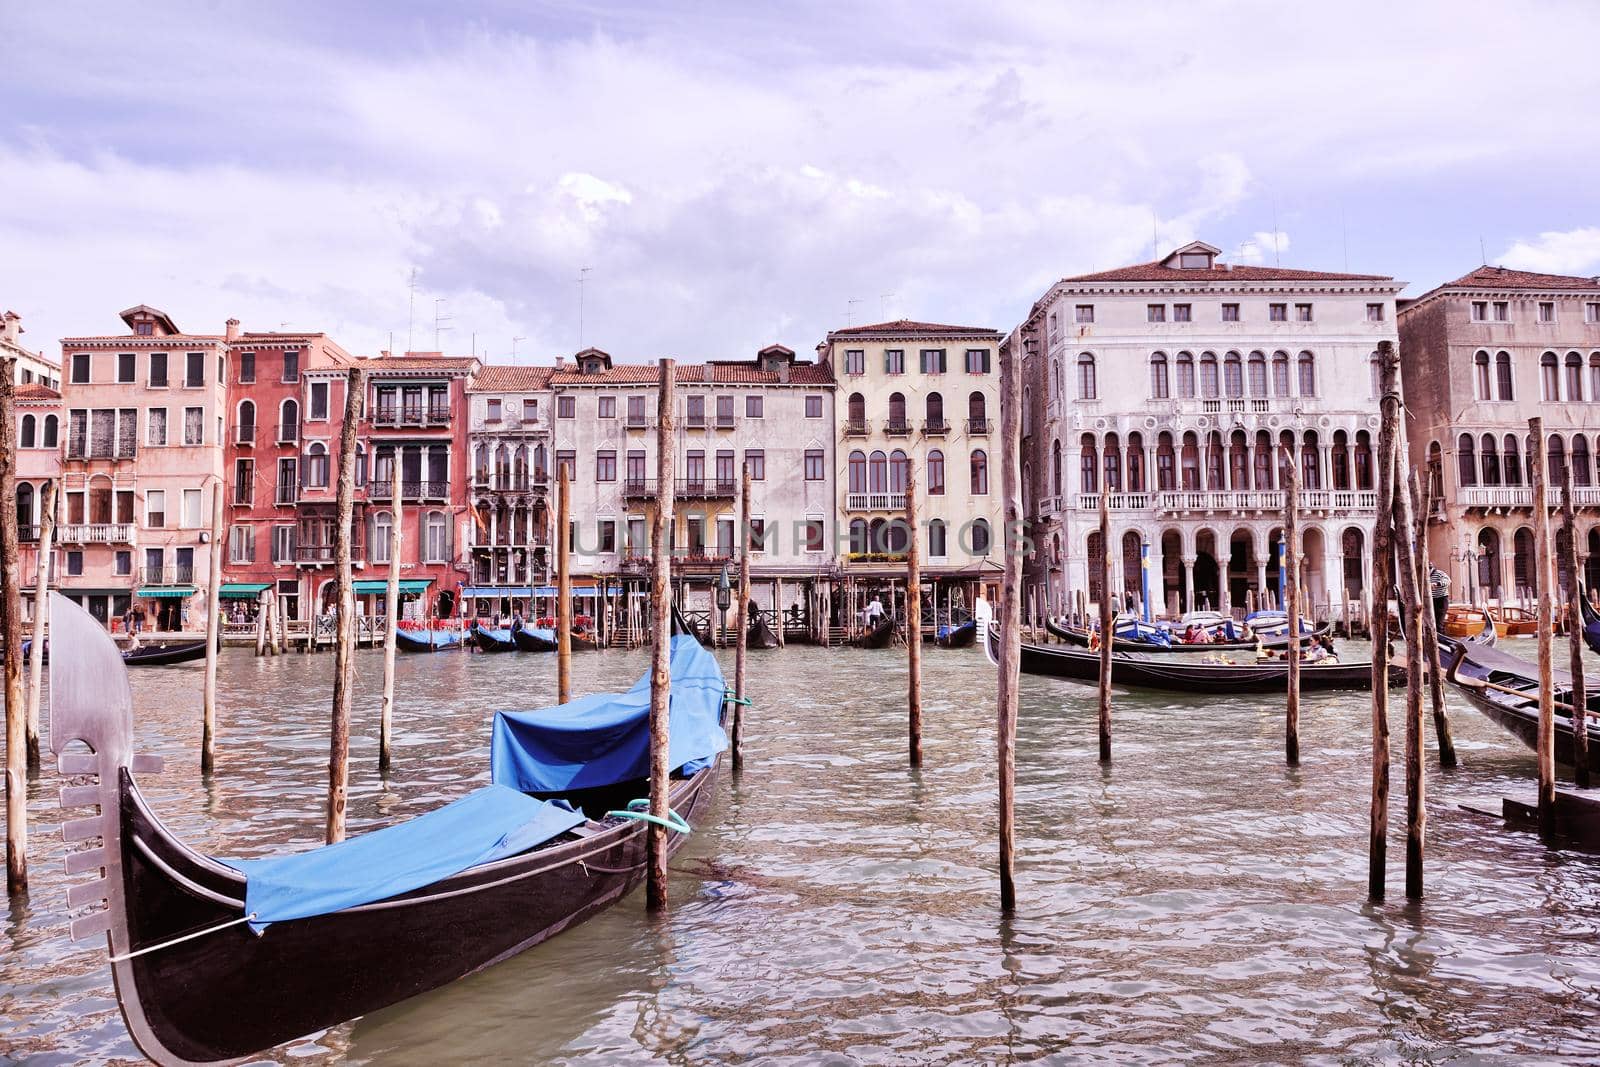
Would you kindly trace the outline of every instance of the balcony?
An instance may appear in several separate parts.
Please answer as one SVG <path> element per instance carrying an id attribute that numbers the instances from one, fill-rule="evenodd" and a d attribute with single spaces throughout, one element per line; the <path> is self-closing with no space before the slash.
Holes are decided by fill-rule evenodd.
<path id="1" fill-rule="evenodd" d="M 1457 503 L 1466 508 L 1532 508 L 1532 488 L 1524 486 L 1499 486 L 1495 487 L 1460 487 L 1457 491 Z M 1600 488 L 1590 486 L 1580 487 L 1575 486 L 1573 490 L 1573 503 L 1575 507 L 1600 505 Z M 1561 506 L 1561 491 L 1556 488 L 1546 488 L 1547 505 L 1553 508 Z"/>
<path id="2" fill-rule="evenodd" d="M 892 418 L 885 421 L 884 432 L 889 437 L 907 437 L 910 432 L 910 425 L 904 418 L 896 419 Z"/>
<path id="3" fill-rule="evenodd" d="M 62 544 L 120 544 L 131 543 L 134 538 L 135 525 L 131 523 L 80 523 L 78 524 L 64 524 L 57 527 L 56 534 L 57 541 Z"/>
<path id="4" fill-rule="evenodd" d="M 906 493 L 902 491 L 895 492 L 847 492 L 846 509 L 852 511 L 883 511 L 904 512 L 906 504 Z"/>
<path id="5" fill-rule="evenodd" d="M 676 572 L 715 575 L 725 567 L 732 568 L 737 566 L 737 558 L 732 548 L 708 548 L 671 549 L 671 568 Z M 634 575 L 649 574 L 653 558 L 647 554 L 630 554 L 624 556 L 620 564 L 620 573 Z"/>
<path id="6" fill-rule="evenodd" d="M 295 548 L 295 561 L 300 564 L 318 565 L 337 563 L 335 546 L 331 544 L 297 544 Z M 356 539 L 351 546 L 351 560 L 364 560 L 363 546 Z"/>
<path id="7" fill-rule="evenodd" d="M 415 480 L 402 480 L 401 491 L 403 500 L 445 501 L 449 496 L 449 481 Z M 388 501 L 392 499 L 392 482 L 387 479 L 369 481 L 367 491 L 368 499 L 375 502 Z"/>
<path id="8" fill-rule="evenodd" d="M 379 406 L 372 417 L 372 425 L 377 428 L 435 428 L 448 426 L 452 418 L 448 407 L 427 407 Z"/>
<path id="9" fill-rule="evenodd" d="M 685 478 L 680 476 L 674 482 L 674 499 L 724 499 L 731 500 L 737 497 L 739 485 L 734 479 Z M 623 499 L 655 499 L 658 495 L 658 481 L 654 479 L 626 479 L 623 484 Z"/>
<path id="10" fill-rule="evenodd" d="M 234 426 L 231 438 L 236 445 L 247 446 L 253 446 L 257 427 L 255 423 L 241 423 Z"/>
<path id="11" fill-rule="evenodd" d="M 970 436 L 987 436 L 991 431 L 992 425 L 991 420 L 984 417 L 976 417 L 966 419 L 966 433 Z"/>
<path id="12" fill-rule="evenodd" d="M 1040 503 L 1040 518 L 1048 518 L 1060 513 L 1064 510 L 1064 499 L 1061 495 L 1044 497 Z"/>
<path id="13" fill-rule="evenodd" d="M 29 544 L 39 543 L 41 535 L 41 528 L 37 525 L 18 525 L 18 543 Z"/>
<path id="14" fill-rule="evenodd" d="M 291 506 L 297 503 L 299 499 L 299 485 L 294 483 L 280 484 L 276 487 L 274 501 L 276 506 Z"/>
<path id="15" fill-rule="evenodd" d="M 281 423 L 277 425 L 276 442 L 280 444 L 290 444 L 299 442 L 300 430 L 300 424 L 296 423 Z"/>
<path id="16" fill-rule="evenodd" d="M 192 585 L 196 579 L 196 569 L 191 565 L 179 566 L 141 567 L 139 571 L 139 583 L 144 586 L 181 586 Z"/>
<path id="17" fill-rule="evenodd" d="M 949 426 L 947 422 L 941 418 L 936 420 L 930 418 L 924 422 L 923 429 L 924 435 L 930 437 L 944 437 L 949 431 Z"/>
<path id="18" fill-rule="evenodd" d="M 1154 494 L 1146 492 L 1126 492 L 1114 491 L 1109 494 L 1107 505 L 1109 511 L 1145 511 L 1151 508 Z M 1077 500 L 1077 508 L 1081 511 L 1099 511 L 1102 493 L 1079 493 Z"/>
<path id="19" fill-rule="evenodd" d="M 869 430 L 868 423 L 863 419 L 861 420 L 851 420 L 846 423 L 844 433 L 846 437 L 865 437 L 869 435 Z"/>

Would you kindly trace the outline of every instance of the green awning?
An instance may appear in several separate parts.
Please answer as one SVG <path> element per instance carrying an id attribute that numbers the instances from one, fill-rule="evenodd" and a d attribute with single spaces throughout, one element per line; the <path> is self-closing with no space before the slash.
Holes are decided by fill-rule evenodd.
<path id="1" fill-rule="evenodd" d="M 169 587 L 147 587 L 137 590 L 137 596 L 151 598 L 185 598 L 194 594 L 197 589 L 193 586 L 173 586 Z"/>
<path id="2" fill-rule="evenodd" d="M 355 595 L 385 595 L 387 591 L 387 580 L 357 580 L 353 583 Z M 420 595 L 426 592 L 433 579 L 403 579 L 398 582 L 400 595 Z"/>
<path id="3" fill-rule="evenodd" d="M 270 583 L 241 583 L 223 583 L 219 592 L 220 599 L 256 599 L 260 593 L 270 588 Z"/>

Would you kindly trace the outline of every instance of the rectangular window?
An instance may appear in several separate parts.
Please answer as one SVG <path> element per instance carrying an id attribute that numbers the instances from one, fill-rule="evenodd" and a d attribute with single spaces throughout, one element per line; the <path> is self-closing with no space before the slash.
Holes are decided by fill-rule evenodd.
<path id="1" fill-rule="evenodd" d="M 691 428 L 703 428 L 705 424 L 705 396 L 692 394 L 686 398 L 686 425 Z"/>
<path id="2" fill-rule="evenodd" d="M 576 480 L 576 454 L 574 450 L 558 450 L 555 454 L 556 469 L 555 473 L 558 478 L 563 467 L 567 470 L 569 481 Z"/>
<path id="3" fill-rule="evenodd" d="M 502 401 L 497 398 L 492 398 L 487 400 L 487 404 L 486 421 L 493 423 L 498 423 L 502 421 L 503 415 L 502 406 Z"/>
<path id="4" fill-rule="evenodd" d="M 646 396 L 629 396 L 627 403 L 627 417 L 626 421 L 629 428 L 644 428 L 648 423 L 646 411 Z"/>
<path id="5" fill-rule="evenodd" d="M 855 376 L 859 376 L 865 374 L 865 367 L 864 350 L 858 349 L 853 349 L 845 351 L 845 374 Z"/>
<path id="6" fill-rule="evenodd" d="M 600 396 L 598 399 L 598 417 L 602 419 L 614 419 L 616 416 L 616 398 L 613 396 Z"/>
<path id="7" fill-rule="evenodd" d="M 1274 322 L 1288 322 L 1287 303 L 1269 303 L 1268 307 L 1269 311 L 1269 321 Z"/>
<path id="8" fill-rule="evenodd" d="M 229 553 L 229 562 L 235 564 L 254 562 L 254 528 L 247 525 L 235 525 L 230 528 L 228 549 Z"/>
<path id="9" fill-rule="evenodd" d="M 1486 301 L 1473 301 L 1471 305 L 1471 321 L 1476 322 L 1480 322 L 1487 321 L 1488 305 Z"/>
<path id="10" fill-rule="evenodd" d="M 1590 302 L 1585 305 L 1585 321 L 1591 324 L 1600 323 L 1600 302 Z"/>
<path id="11" fill-rule="evenodd" d="M 278 525 L 273 527 L 273 552 L 272 557 L 274 563 L 289 563 L 295 561 L 296 549 L 296 527 L 292 525 Z"/>
<path id="12" fill-rule="evenodd" d="M 525 398 L 522 403 L 522 421 L 528 423 L 537 422 L 538 416 L 538 403 L 537 399 L 529 398 Z"/>
<path id="13" fill-rule="evenodd" d="M 1240 321 L 1240 305 L 1237 303 L 1223 303 L 1221 306 L 1221 321 L 1226 322 L 1236 322 Z"/>
<path id="14" fill-rule="evenodd" d="M 1501 300 L 1493 303 L 1492 309 L 1493 313 L 1493 320 L 1499 322 L 1504 322 L 1509 321 L 1509 303 Z"/>
<path id="15" fill-rule="evenodd" d="M 805 418 L 823 418 L 823 397 L 819 395 L 807 395 L 805 398 Z"/>
<path id="16" fill-rule="evenodd" d="M 202 491 L 198 489 L 184 489 L 182 498 L 183 506 L 183 528 L 195 529 L 202 525 L 201 513 L 202 509 Z"/>
<path id="17" fill-rule="evenodd" d="M 824 481 L 826 478 L 824 449 L 807 449 L 804 454 L 804 463 L 805 481 Z"/>
<path id="18" fill-rule="evenodd" d="M 298 498 L 298 464 L 296 459 L 285 457 L 278 460 L 278 474 L 275 498 L 275 504 L 279 505 L 294 504 Z M 386 480 L 379 484 L 389 484 Z"/>
<path id="19" fill-rule="evenodd" d="M 923 349 L 920 353 L 921 372 L 925 374 L 943 374 L 947 372 L 946 353 L 945 349 Z"/>
<path id="20" fill-rule="evenodd" d="M 150 528 L 165 528 L 165 494 L 163 490 L 149 490 L 146 494 L 146 526 Z"/>
<path id="21" fill-rule="evenodd" d="M 749 469 L 753 481 L 763 481 L 765 477 L 764 449 L 746 449 L 744 456 L 744 460 Z"/>
<path id="22" fill-rule="evenodd" d="M 575 418 L 576 398 L 571 395 L 564 395 L 557 398 L 557 418 L 570 419 Z"/>
<path id="23" fill-rule="evenodd" d="M 734 549 L 735 525 L 733 518 L 719 518 L 716 525 L 717 529 L 717 555 L 723 557 L 731 557 Z"/>
<path id="24" fill-rule="evenodd" d="M 617 458 L 615 450 L 601 450 L 596 452 L 596 482 L 612 482 L 616 480 L 616 462 Z"/>
<path id="25" fill-rule="evenodd" d="M 735 398 L 731 395 L 718 395 L 716 399 L 716 424 L 718 428 L 732 428 L 734 424 Z"/>
<path id="26" fill-rule="evenodd" d="M 281 379 L 282 383 L 292 383 L 297 381 L 299 377 L 299 352 L 294 350 L 288 350 L 284 352 Z"/>
<path id="27" fill-rule="evenodd" d="M 205 362 L 204 353 L 192 352 L 186 354 L 186 367 L 184 384 L 186 388 L 196 388 L 203 387 Z"/>
<path id="28" fill-rule="evenodd" d="M 1552 323 L 1556 321 L 1556 311 L 1554 302 L 1546 301 L 1542 301 L 1538 303 L 1538 321 L 1541 323 Z"/>
<path id="29" fill-rule="evenodd" d="M 67 566 L 66 571 L 69 576 L 81 576 L 84 572 L 84 553 L 80 550 L 71 550 L 66 553 Z"/>
<path id="30" fill-rule="evenodd" d="M 136 369 L 136 358 L 134 353 L 120 353 L 117 358 L 117 377 L 116 381 L 120 384 L 130 384 L 135 381 Z"/>
<path id="31" fill-rule="evenodd" d="M 1091 303 L 1090 305 L 1076 305 L 1075 310 L 1075 321 L 1078 323 L 1086 323 L 1091 324 L 1095 321 L 1094 312 L 1094 307 Z"/>
<path id="32" fill-rule="evenodd" d="M 649 545 L 645 519 L 631 516 L 627 521 L 627 549 L 633 553 L 643 553 L 649 549 Z"/>
<path id="33" fill-rule="evenodd" d="M 147 443 L 152 446 L 163 446 L 167 444 L 167 408 L 150 408 L 147 412 Z"/>
<path id="34" fill-rule="evenodd" d="M 309 391 L 309 409 L 308 418 L 314 420 L 327 420 L 329 416 L 329 383 L 324 381 L 310 382 Z"/>
<path id="35" fill-rule="evenodd" d="M 891 375 L 905 374 L 904 349 L 884 349 L 885 373 Z"/>
<path id="36" fill-rule="evenodd" d="M 186 407 L 185 412 L 184 441 L 185 445 L 199 445 L 203 443 L 203 409 L 199 407 Z"/>
<path id="37" fill-rule="evenodd" d="M 820 552 L 824 550 L 825 536 L 825 525 L 824 520 L 817 518 L 809 518 L 804 522 L 803 531 L 803 544 L 805 552 Z"/>
<path id="38" fill-rule="evenodd" d="M 629 450 L 626 457 L 626 479 L 628 483 L 635 485 L 641 485 L 646 480 L 646 453 L 642 450 Z"/>
<path id="39" fill-rule="evenodd" d="M 718 450 L 715 457 L 715 474 L 718 487 L 733 487 L 736 483 L 737 475 L 734 468 L 735 454 L 732 450 Z"/>
<path id="40" fill-rule="evenodd" d="M 602 553 L 612 553 L 616 551 L 616 525 L 615 520 L 607 519 L 598 520 L 598 551 Z"/>
<path id="41" fill-rule="evenodd" d="M 1385 318 L 1385 307 L 1383 303 L 1368 303 L 1366 306 L 1366 320 L 1370 322 L 1382 322 Z"/>
<path id="42" fill-rule="evenodd" d="M 766 535 L 764 518 L 752 518 L 750 521 L 748 550 L 754 552 L 761 552 L 766 550 Z"/>
<path id="43" fill-rule="evenodd" d="M 1166 321 L 1166 307 L 1162 304 L 1151 304 L 1147 306 L 1147 322 L 1154 323 L 1162 323 Z"/>
<path id="44" fill-rule="evenodd" d="M 71 358 L 71 382 L 75 384 L 86 384 L 90 382 L 91 355 L 85 353 L 75 353 Z"/>
<path id="45" fill-rule="evenodd" d="M 1173 304 L 1173 322 L 1188 322 L 1192 321 L 1192 305 L 1185 303 Z"/>
<path id="46" fill-rule="evenodd" d="M 1305 322 L 1309 322 L 1313 321 L 1313 305 L 1309 303 L 1298 303 L 1295 305 L 1296 317 L 1296 321 Z"/>
<path id="47" fill-rule="evenodd" d="M 243 384 L 253 384 L 256 379 L 256 353 L 252 351 L 238 353 L 238 383 Z"/>
<path id="48" fill-rule="evenodd" d="M 237 504 L 249 506 L 253 503 L 253 469 L 254 461 L 250 459 L 236 459 L 233 502 Z"/>
<path id="49" fill-rule="evenodd" d="M 759 419 L 764 417 L 764 397 L 760 394 L 750 394 L 745 397 L 745 418 Z"/>
<path id="50" fill-rule="evenodd" d="M 133 553 L 129 550 L 119 550 L 114 553 L 114 566 L 113 573 L 117 576 L 131 576 L 132 572 L 131 560 Z"/>
<path id="51" fill-rule="evenodd" d="M 152 388 L 166 388 L 168 384 L 168 357 L 166 353 L 151 353 L 149 357 L 149 374 L 148 385 Z"/>
<path id="52" fill-rule="evenodd" d="M 991 368 L 990 349 L 968 349 L 965 353 L 966 372 L 970 374 L 988 374 Z"/>

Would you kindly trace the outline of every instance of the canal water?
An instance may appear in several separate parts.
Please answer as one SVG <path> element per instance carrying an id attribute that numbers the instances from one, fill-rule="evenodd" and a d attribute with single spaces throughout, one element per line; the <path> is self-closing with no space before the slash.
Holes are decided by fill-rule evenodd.
<path id="1" fill-rule="evenodd" d="M 1345 1063 L 1499 1058 L 1592 1061 L 1600 1056 L 1600 859 L 1546 848 L 1458 808 L 1530 791 L 1531 754 L 1457 700 L 1451 703 L 1463 767 L 1447 774 L 1431 766 L 1428 898 L 1419 907 L 1403 903 L 1400 835 L 1391 838 L 1390 903 L 1366 903 L 1369 704 L 1364 693 L 1305 697 L 1301 769 L 1283 767 L 1281 701 L 1122 692 L 1115 703 L 1115 767 L 1097 765 L 1093 689 L 1024 676 L 1018 751 L 1019 912 L 1008 922 L 996 913 L 993 673 L 979 651 L 926 651 L 925 770 L 906 769 L 903 654 L 796 647 L 752 654 L 748 759 L 742 780 L 721 779 L 717 808 L 675 860 L 670 916 L 648 920 L 640 892 L 594 920 L 481 975 L 273 1052 L 266 1060 L 375 1063 L 853 1063 L 1308 1060 Z M 195 848 L 236 858 L 312 846 L 321 833 L 332 656 L 265 658 L 230 649 L 221 664 L 221 772 L 207 785 L 196 774 L 200 668 L 147 669 L 133 674 L 141 749 L 166 755 L 168 771 L 143 783 L 154 808 Z M 374 770 L 380 654 L 362 652 L 353 749 L 352 828 L 358 831 L 423 812 L 485 781 L 491 711 L 544 705 L 554 689 L 554 656 L 443 654 L 399 659 L 396 770 L 386 783 Z M 102 949 L 68 943 L 54 773 L 34 785 L 34 893 L 0 915 L 0 1060 L 41 1064 L 100 1063 L 135 1057 L 116 1008 Z M 647 665 L 644 651 L 576 656 L 575 690 L 626 688 Z M 1394 827 L 1403 827 L 1403 775 L 1397 766 Z"/>

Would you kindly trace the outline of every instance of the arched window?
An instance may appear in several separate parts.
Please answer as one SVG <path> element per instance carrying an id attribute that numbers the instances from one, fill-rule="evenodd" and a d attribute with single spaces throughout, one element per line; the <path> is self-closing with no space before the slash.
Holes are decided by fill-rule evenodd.
<path id="1" fill-rule="evenodd" d="M 1062 493 L 1062 455 L 1060 441 L 1056 440 L 1052 442 L 1051 473 L 1052 483 L 1052 495 L 1059 497 Z"/>
<path id="2" fill-rule="evenodd" d="M 928 528 L 929 556 L 933 558 L 943 558 L 947 556 L 947 529 L 943 520 L 935 519 L 929 523 Z"/>
<path id="3" fill-rule="evenodd" d="M 1298 358 L 1298 395 L 1305 397 L 1313 397 L 1317 395 L 1314 356 L 1310 351 L 1302 351 Z"/>
<path id="4" fill-rule="evenodd" d="M 32 484 L 25 481 L 17 483 L 16 494 L 17 523 L 20 539 L 27 542 L 32 542 L 38 539 L 34 514 L 34 490 Z"/>
<path id="5" fill-rule="evenodd" d="M 513 452 L 513 462 L 512 466 L 513 488 L 518 491 L 524 491 L 528 490 L 527 452 L 525 447 L 518 447 Z"/>
<path id="6" fill-rule="evenodd" d="M 22 416 L 20 423 L 20 448 L 33 448 L 36 444 L 37 423 L 34 415 L 30 413 Z"/>
<path id="7" fill-rule="evenodd" d="M 1565 442 L 1561 434 L 1549 434 L 1547 441 L 1547 463 L 1548 485 L 1558 490 L 1564 483 L 1566 475 L 1566 453 Z"/>
<path id="8" fill-rule="evenodd" d="M 547 452 L 543 443 L 535 445 L 533 455 L 533 474 L 535 482 L 542 485 L 547 481 L 548 471 Z"/>
<path id="9" fill-rule="evenodd" d="M 1200 481 L 1199 454 L 1197 438 L 1192 431 L 1184 434 L 1180 458 L 1182 482 L 1182 489 L 1187 490 L 1197 490 L 1201 488 Z"/>
<path id="10" fill-rule="evenodd" d="M 495 464 L 494 474 L 495 488 L 503 491 L 509 489 L 511 471 L 510 450 L 505 444 L 501 444 L 495 451 Z"/>
<path id="11" fill-rule="evenodd" d="M 1520 486 L 1522 482 L 1519 439 L 1513 434 L 1506 434 L 1503 439 L 1503 461 L 1504 484 L 1508 486 Z"/>
<path id="12" fill-rule="evenodd" d="M 58 436 L 58 419 L 56 415 L 50 414 L 45 416 L 42 446 L 46 448 L 57 448 Z"/>
<path id="13" fill-rule="evenodd" d="M 1216 354 L 1209 352 L 1204 352 L 1200 359 L 1200 384 L 1202 397 L 1209 399 L 1216 398 L 1219 394 L 1218 366 Z"/>
<path id="14" fill-rule="evenodd" d="M 904 451 L 897 449 L 891 452 L 889 459 L 889 492 L 894 493 L 904 493 L 906 489 L 908 469 L 908 460 L 907 455 Z"/>
<path id="15" fill-rule="evenodd" d="M 1272 358 L 1273 394 L 1278 397 L 1288 397 L 1290 392 L 1289 358 L 1288 353 L 1280 350 L 1274 353 Z"/>
<path id="16" fill-rule="evenodd" d="M 1495 358 L 1496 369 L 1497 399 L 1501 401 L 1509 401 L 1514 400 L 1514 390 L 1513 371 L 1510 354 L 1505 351 L 1499 351 Z"/>
<path id="17" fill-rule="evenodd" d="M 1357 432 L 1354 457 L 1355 486 L 1357 490 L 1371 490 L 1373 486 L 1373 467 L 1370 435 L 1363 430 Z"/>
<path id="18" fill-rule="evenodd" d="M 305 468 L 305 483 L 308 487 L 325 488 L 329 483 L 329 460 L 327 446 L 320 442 L 313 442 L 307 449 Z"/>
<path id="19" fill-rule="evenodd" d="M 927 429 L 932 430 L 941 430 L 945 427 L 942 396 L 938 391 L 928 393 L 925 402 L 925 409 Z"/>
<path id="20" fill-rule="evenodd" d="M 1574 351 L 1568 353 L 1565 358 L 1566 373 L 1566 399 L 1570 402 L 1579 402 L 1583 401 L 1584 373 L 1583 358 L 1580 353 Z"/>
<path id="21" fill-rule="evenodd" d="M 1487 351 L 1480 350 L 1474 356 L 1474 367 L 1475 396 L 1477 400 L 1487 401 L 1492 400 L 1490 366 L 1490 358 Z"/>
<path id="22" fill-rule="evenodd" d="M 969 396 L 968 410 L 969 432 L 986 432 L 987 427 L 986 410 L 986 402 L 984 394 L 979 391 L 973 391 Z"/>
<path id="23" fill-rule="evenodd" d="M 865 400 L 861 393 L 857 392 L 851 394 L 848 400 L 848 422 L 850 427 L 859 429 L 864 428 L 866 419 L 865 412 Z"/>
<path id="24" fill-rule="evenodd" d="M 1135 432 L 1130 434 L 1127 448 L 1128 488 L 1130 492 L 1141 493 L 1146 490 L 1144 463 L 1145 463 L 1145 450 L 1141 433 Z"/>
<path id="25" fill-rule="evenodd" d="M 1166 355 L 1162 352 L 1157 352 L 1152 355 L 1150 362 L 1151 374 L 1151 398 L 1156 399 L 1167 399 L 1169 395 L 1168 363 Z"/>
<path id="26" fill-rule="evenodd" d="M 1250 354 L 1248 367 L 1249 389 L 1250 394 L 1255 397 L 1268 397 L 1268 383 L 1267 366 L 1265 354 L 1258 350 Z"/>
<path id="27" fill-rule="evenodd" d="M 987 520 L 980 518 L 972 523 L 971 530 L 972 552 L 973 556 L 984 556 L 988 554 L 991 543 L 990 528 Z"/>
<path id="28" fill-rule="evenodd" d="M 1221 490 L 1226 488 L 1224 471 L 1225 463 L 1225 452 L 1220 432 L 1214 431 L 1208 437 L 1206 454 L 1207 476 L 1207 488 L 1213 490 Z"/>
<path id="29" fill-rule="evenodd" d="M 1347 490 L 1351 488 L 1350 479 L 1348 445 L 1348 439 L 1345 430 L 1335 430 L 1330 456 L 1332 484 L 1333 490 Z"/>
<path id="30" fill-rule="evenodd" d="M 970 459 L 970 491 L 972 495 L 988 495 L 988 473 L 986 453 L 981 449 L 972 451 Z"/>
<path id="31" fill-rule="evenodd" d="M 1176 489 L 1175 453 L 1171 434 L 1164 431 L 1158 436 L 1157 456 L 1157 490 L 1168 491 Z"/>
<path id="32" fill-rule="evenodd" d="M 1097 398 L 1095 363 L 1095 357 L 1090 353 L 1085 352 L 1079 355 L 1077 363 L 1078 377 L 1078 398 L 1084 400 L 1093 400 Z"/>
<path id="33" fill-rule="evenodd" d="M 849 551 L 853 554 L 865 554 L 868 550 L 869 527 L 866 519 L 857 517 L 851 520 L 849 528 Z"/>
<path id="34" fill-rule="evenodd" d="M 889 428 L 894 429 L 903 429 L 906 425 L 906 404 L 904 395 L 899 392 L 893 392 L 889 398 Z"/>
<path id="35" fill-rule="evenodd" d="M 277 440 L 281 442 L 294 442 L 299 440 L 299 405 L 294 399 L 285 399 L 280 406 L 280 420 Z"/>
<path id="36" fill-rule="evenodd" d="M 1302 441 L 1302 471 L 1301 486 L 1309 490 L 1318 490 L 1322 489 L 1319 441 L 1316 432 L 1307 430 Z"/>
<path id="37" fill-rule="evenodd" d="M 1265 430 L 1258 430 L 1253 451 L 1254 489 L 1262 491 L 1274 490 L 1274 475 L 1273 454 L 1274 450 L 1270 434 Z"/>
<path id="38" fill-rule="evenodd" d="M 1237 491 L 1250 489 L 1250 475 L 1247 438 L 1243 430 L 1236 430 L 1229 436 L 1228 455 L 1229 479 L 1229 488 Z"/>
<path id="39" fill-rule="evenodd" d="M 1514 553 L 1513 570 L 1517 596 L 1529 596 L 1538 595 L 1535 579 L 1537 569 L 1533 565 L 1533 538 L 1531 530 L 1527 527 L 1522 527 L 1515 531 L 1513 542 Z"/>
<path id="40" fill-rule="evenodd" d="M 1554 402 L 1560 400 L 1558 361 L 1554 352 L 1546 352 L 1541 357 L 1541 399 L 1548 402 Z"/>
<path id="41" fill-rule="evenodd" d="M 1098 492 L 1098 462 L 1096 442 L 1092 434 L 1083 434 L 1080 445 L 1080 493 L 1090 494 Z"/>
<path id="42" fill-rule="evenodd" d="M 1462 433 L 1458 441 L 1458 477 L 1459 485 L 1463 487 L 1477 486 L 1477 469 L 1473 435 Z"/>
<path id="43" fill-rule="evenodd" d="M 848 492 L 853 493 L 867 493 L 867 462 L 865 453 L 860 450 L 854 450 L 848 456 Z"/>
<path id="44" fill-rule="evenodd" d="M 1477 580 L 1480 588 L 1487 597 L 1499 600 L 1501 592 L 1501 549 L 1499 533 L 1493 527 L 1486 527 L 1479 531 L 1478 542 L 1479 555 Z"/>
<path id="45" fill-rule="evenodd" d="M 1226 354 L 1224 366 L 1226 395 L 1231 398 L 1238 398 L 1244 396 L 1244 387 L 1242 358 L 1239 352 L 1230 352 Z"/>
<path id="46" fill-rule="evenodd" d="M 945 491 L 945 460 L 941 450 L 935 449 L 929 452 L 926 461 L 926 483 L 925 490 L 928 495 L 943 495 Z"/>
<path id="47" fill-rule="evenodd" d="M 424 528 L 424 550 L 426 562 L 447 562 L 449 558 L 449 548 L 448 525 L 446 517 L 441 511 L 429 511 L 426 516 Z"/>
<path id="48" fill-rule="evenodd" d="M 373 563 L 386 564 L 390 562 L 389 548 L 392 534 L 393 522 L 392 513 L 382 510 L 374 516 L 371 541 L 369 548 L 369 558 Z"/>
<path id="49" fill-rule="evenodd" d="M 1591 402 L 1600 402 L 1600 352 L 1593 352 L 1589 357 L 1588 362 L 1590 377 L 1589 395 Z"/>
<path id="50" fill-rule="evenodd" d="M 256 431 L 256 408 L 254 402 L 248 399 L 240 402 L 237 414 L 237 426 L 236 441 L 240 443 L 253 442 Z"/>
<path id="51" fill-rule="evenodd" d="M 874 450 L 868 458 L 869 490 L 874 493 L 886 492 L 888 488 L 887 457 L 882 450 Z"/>
<path id="52" fill-rule="evenodd" d="M 1116 434 L 1108 434 L 1105 439 L 1103 448 L 1104 464 L 1104 483 L 1106 493 L 1116 493 L 1122 490 L 1120 442 Z"/>
<path id="53" fill-rule="evenodd" d="M 1176 360 L 1177 382 L 1177 393 L 1179 398 L 1190 399 L 1195 398 L 1196 390 L 1194 362 L 1192 354 L 1188 352 L 1180 352 Z"/>
<path id="54" fill-rule="evenodd" d="M 1376 399 L 1380 398 L 1381 358 L 1375 350 L 1369 356 L 1369 379 L 1371 396 Z"/>
<path id="55" fill-rule="evenodd" d="M 1592 469 L 1590 458 L 1589 444 L 1584 434 L 1575 434 L 1572 439 L 1570 457 L 1573 473 L 1573 482 L 1575 486 L 1585 487 L 1590 486 Z"/>
<path id="56" fill-rule="evenodd" d="M 1486 486 L 1498 486 L 1500 482 L 1500 472 L 1498 450 L 1495 435 L 1487 433 L 1482 435 L 1480 443 L 1481 448 L 1482 483 Z"/>

